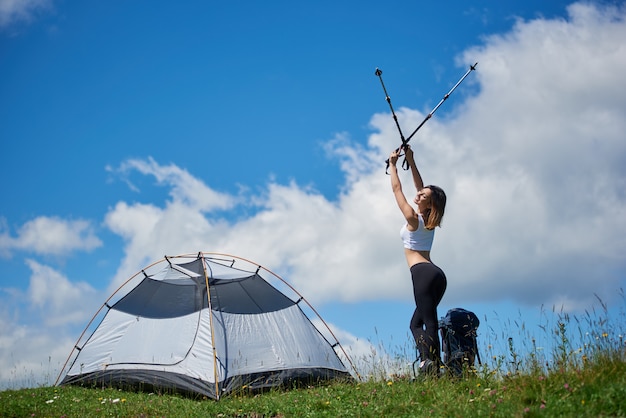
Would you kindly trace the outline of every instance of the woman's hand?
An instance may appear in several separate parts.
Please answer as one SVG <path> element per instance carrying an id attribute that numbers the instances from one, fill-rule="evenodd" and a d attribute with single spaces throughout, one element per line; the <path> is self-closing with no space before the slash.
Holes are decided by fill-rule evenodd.
<path id="1" fill-rule="evenodd" d="M 392 166 L 395 166 L 399 157 L 399 152 L 397 149 L 390 154 L 389 161 Z"/>
<path id="2" fill-rule="evenodd" d="M 405 155 L 405 159 L 410 163 L 414 161 L 414 155 L 413 151 L 410 146 L 410 145 L 406 144 L 404 148 Z"/>

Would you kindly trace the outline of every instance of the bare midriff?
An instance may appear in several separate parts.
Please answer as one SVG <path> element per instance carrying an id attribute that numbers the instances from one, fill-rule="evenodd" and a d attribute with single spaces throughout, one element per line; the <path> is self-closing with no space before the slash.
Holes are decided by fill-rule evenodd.
<path id="1" fill-rule="evenodd" d="M 405 255 L 409 268 L 416 264 L 423 263 L 427 263 L 431 262 L 430 257 L 430 251 L 418 251 L 405 248 Z"/>

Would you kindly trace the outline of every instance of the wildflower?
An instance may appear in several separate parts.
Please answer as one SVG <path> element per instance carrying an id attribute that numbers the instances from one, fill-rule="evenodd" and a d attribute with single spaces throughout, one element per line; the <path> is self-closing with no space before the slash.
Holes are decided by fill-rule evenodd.
<path id="1" fill-rule="evenodd" d="M 126 402 L 126 400 L 127 399 L 123 398 L 121 400 L 122 403 Z"/>
<path id="2" fill-rule="evenodd" d="M 45 401 L 46 404 L 50 404 L 54 402 L 54 401 L 55 400 L 52 399 Z"/>
<path id="3" fill-rule="evenodd" d="M 565 389 L 571 392 L 572 390 L 567 382 L 566 384 L 565 382 L 564 387 Z"/>
<path id="4" fill-rule="evenodd" d="M 480 387 L 482 385 L 479 383 L 477 383 L 477 387 Z"/>
<path id="5" fill-rule="evenodd" d="M 114 399 L 110 402 L 115 403 L 117 403 L 121 400 L 118 398 Z"/>
<path id="6" fill-rule="evenodd" d="M 545 409 L 546 405 L 547 404 L 543 403 L 540 405 L 540 409 Z"/>
<path id="7" fill-rule="evenodd" d="M 389 386 L 393 385 L 393 381 L 388 381 L 387 384 Z"/>

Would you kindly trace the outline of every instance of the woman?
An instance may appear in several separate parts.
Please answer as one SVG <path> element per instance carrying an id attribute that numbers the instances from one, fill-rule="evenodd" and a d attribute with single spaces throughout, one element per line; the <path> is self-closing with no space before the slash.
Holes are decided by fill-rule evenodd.
<path id="1" fill-rule="evenodd" d="M 437 309 L 447 287 L 447 280 L 444 272 L 431 261 L 430 252 L 434 236 L 434 228 L 440 225 L 445 210 L 446 196 L 442 189 L 434 185 L 424 186 L 421 176 L 416 166 L 412 149 L 408 145 L 404 147 L 406 161 L 410 167 L 417 194 L 413 201 L 418 209 L 414 209 L 408 202 L 403 192 L 396 165 L 399 155 L 399 150 L 394 151 L 389 157 L 390 165 L 391 185 L 397 203 L 406 220 L 401 230 L 401 235 L 404 245 L 404 251 L 411 274 L 416 308 L 410 323 L 410 329 L 414 337 L 421 358 L 420 371 L 425 374 L 437 374 L 441 364 Z"/>

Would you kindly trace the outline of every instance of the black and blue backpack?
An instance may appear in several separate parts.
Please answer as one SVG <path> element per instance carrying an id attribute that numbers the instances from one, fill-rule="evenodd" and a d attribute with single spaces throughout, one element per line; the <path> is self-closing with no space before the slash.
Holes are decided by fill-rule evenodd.
<path id="1" fill-rule="evenodd" d="M 452 376 L 461 376 L 464 370 L 469 370 L 475 366 L 476 360 L 480 366 L 481 362 L 477 345 L 477 332 L 480 322 L 477 316 L 473 312 L 460 308 L 453 308 L 448 311 L 445 317 L 441 318 L 439 322 L 439 327 L 441 335 L 443 358 L 443 364 Z"/>

